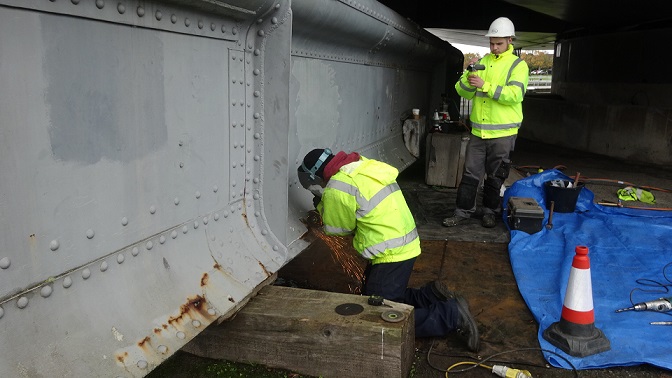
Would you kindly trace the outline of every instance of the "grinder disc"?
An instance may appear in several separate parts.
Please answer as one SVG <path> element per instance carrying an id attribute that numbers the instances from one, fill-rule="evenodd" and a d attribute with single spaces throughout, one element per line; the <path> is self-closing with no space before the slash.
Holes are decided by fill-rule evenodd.
<path id="1" fill-rule="evenodd" d="M 405 319 L 405 315 L 401 312 L 394 310 L 389 310 L 382 313 L 381 316 L 382 319 L 388 322 L 392 322 L 394 323 L 403 321 Z"/>
<path id="2" fill-rule="evenodd" d="M 365 309 L 361 305 L 353 303 L 345 303 L 340 305 L 339 305 L 335 308 L 335 312 L 339 314 L 340 315 L 355 315 L 360 313 Z"/>

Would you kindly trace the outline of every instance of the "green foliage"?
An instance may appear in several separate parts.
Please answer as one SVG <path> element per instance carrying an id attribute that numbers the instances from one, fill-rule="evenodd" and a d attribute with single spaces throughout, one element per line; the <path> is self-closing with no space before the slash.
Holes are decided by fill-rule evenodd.
<path id="1" fill-rule="evenodd" d="M 553 53 L 547 53 L 544 51 L 538 51 L 525 52 L 521 53 L 520 57 L 528 64 L 530 71 L 548 71 L 552 69 L 553 65 Z M 465 69 L 469 62 L 474 58 L 482 58 L 481 54 L 468 52 L 464 54 L 463 70 Z"/>

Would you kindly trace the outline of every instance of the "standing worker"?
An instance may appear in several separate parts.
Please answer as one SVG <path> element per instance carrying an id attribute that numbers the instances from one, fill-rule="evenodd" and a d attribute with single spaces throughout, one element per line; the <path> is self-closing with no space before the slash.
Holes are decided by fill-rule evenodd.
<path id="1" fill-rule="evenodd" d="M 489 37 L 490 53 L 479 60 L 481 70 L 465 71 L 455 86 L 459 95 L 466 99 L 473 100 L 473 108 L 470 117 L 472 135 L 467 146 L 464 171 L 457 193 L 456 208 L 453 216 L 443 220 L 443 225 L 450 227 L 470 218 L 476 210 L 476 199 L 479 184 L 486 174 L 483 195 L 483 215 L 481 223 L 483 227 L 491 228 L 496 225 L 496 216 L 500 213 L 501 207 L 500 189 L 509 173 L 510 164 L 509 155 L 514 148 L 517 134 L 523 119 L 522 104 L 528 83 L 529 71 L 526 62 L 513 54 L 514 25 L 507 17 L 500 17 L 493 21 L 485 37 Z M 473 59 L 469 65 L 476 63 L 477 59 Z"/>
<path id="2" fill-rule="evenodd" d="M 412 214 L 396 181 L 398 170 L 388 164 L 363 157 L 356 153 L 337 152 L 334 156 L 330 149 L 314 149 L 305 156 L 298 172 L 301 184 L 316 195 L 316 207 L 322 218 L 325 233 L 329 235 L 342 235 L 354 234 L 353 246 L 368 262 L 364 275 L 362 294 L 369 296 L 380 296 L 387 300 L 409 304 L 415 307 L 415 329 L 417 337 L 443 337 L 453 332 L 465 338 L 469 349 L 477 352 L 479 348 L 479 336 L 476 323 L 470 312 L 466 299 L 450 291 L 440 282 L 434 281 L 418 289 L 407 287 L 414 263 L 421 252 L 420 241 Z M 319 194 L 319 188 L 325 189 Z"/>

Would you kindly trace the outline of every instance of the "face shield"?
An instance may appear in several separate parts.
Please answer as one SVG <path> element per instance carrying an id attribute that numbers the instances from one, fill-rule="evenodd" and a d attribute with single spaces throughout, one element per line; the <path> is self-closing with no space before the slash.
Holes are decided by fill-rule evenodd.
<path id="1" fill-rule="evenodd" d="M 315 174 L 333 152 L 327 147 L 312 167 L 307 167 L 304 162 L 298 169 L 297 173 L 302 186 L 310 191 L 316 196 L 321 197 L 323 188 L 322 189 L 323 179 Z"/>

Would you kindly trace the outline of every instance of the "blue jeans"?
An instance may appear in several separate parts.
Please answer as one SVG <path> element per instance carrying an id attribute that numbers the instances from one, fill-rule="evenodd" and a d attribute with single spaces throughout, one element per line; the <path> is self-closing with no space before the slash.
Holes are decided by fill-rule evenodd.
<path id="1" fill-rule="evenodd" d="M 392 263 L 368 264 L 364 273 L 364 283 L 362 293 L 367 296 L 377 295 L 389 300 L 410 305 L 415 308 L 415 337 L 442 337 L 446 336 L 457 328 L 458 314 L 456 300 L 442 301 L 434 295 L 429 283 L 419 288 L 408 288 L 407 285 L 415 262 L 415 258 L 404 261 Z"/>

